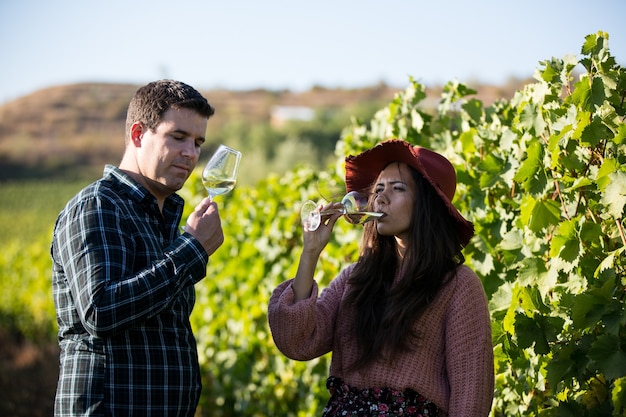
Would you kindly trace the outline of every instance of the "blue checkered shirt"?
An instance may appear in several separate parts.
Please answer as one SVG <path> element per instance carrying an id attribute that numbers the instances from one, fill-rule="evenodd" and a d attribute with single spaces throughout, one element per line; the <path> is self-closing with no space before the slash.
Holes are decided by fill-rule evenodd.
<path id="1" fill-rule="evenodd" d="M 55 404 L 55 416 L 97 416 L 112 415 L 161 416 L 193 416 L 199 399 L 201 385 L 196 345 L 189 319 L 195 300 L 194 284 L 205 276 L 208 257 L 200 243 L 189 234 L 180 235 L 179 228 L 184 202 L 177 194 L 167 197 L 161 214 L 155 197 L 116 167 L 106 165 L 102 179 L 86 187 L 69 202 L 60 214 L 55 225 L 51 250 L 53 262 L 53 292 L 59 329 L 60 371 Z"/>

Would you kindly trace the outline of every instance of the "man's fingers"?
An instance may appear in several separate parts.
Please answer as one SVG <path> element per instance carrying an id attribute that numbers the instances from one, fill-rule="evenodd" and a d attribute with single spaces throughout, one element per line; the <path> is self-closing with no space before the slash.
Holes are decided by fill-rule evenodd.
<path id="1" fill-rule="evenodd" d="M 209 198 L 205 198 L 196 206 L 195 211 L 200 214 L 204 214 L 206 211 L 210 206 L 212 202 L 211 201 Z"/>

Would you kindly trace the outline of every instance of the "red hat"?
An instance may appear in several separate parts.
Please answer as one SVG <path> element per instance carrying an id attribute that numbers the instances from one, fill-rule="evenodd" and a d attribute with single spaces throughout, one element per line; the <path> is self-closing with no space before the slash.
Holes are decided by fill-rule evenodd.
<path id="1" fill-rule="evenodd" d="M 361 191 L 369 188 L 376 180 L 383 169 L 391 162 L 402 162 L 418 170 L 433 187 L 444 202 L 451 216 L 458 224 L 458 234 L 461 245 L 466 246 L 474 233 L 474 227 L 472 223 L 464 218 L 452 203 L 456 188 L 456 174 L 453 165 L 443 156 L 429 149 L 412 145 L 405 141 L 394 139 L 380 143 L 374 147 L 356 156 L 348 156 L 345 160 L 346 177 L 345 179 L 347 191 Z"/>

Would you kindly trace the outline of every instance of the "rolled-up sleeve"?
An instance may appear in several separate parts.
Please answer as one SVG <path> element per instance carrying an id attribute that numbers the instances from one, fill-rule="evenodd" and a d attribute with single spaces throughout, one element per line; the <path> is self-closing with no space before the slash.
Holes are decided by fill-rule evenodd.
<path id="1" fill-rule="evenodd" d="M 295 302 L 295 294 L 292 287 L 293 280 L 285 281 L 275 289 L 270 299 L 268 311 L 268 319 L 274 341 L 279 350 L 290 359 L 305 361 L 324 355 L 332 350 L 335 324 L 341 301 L 345 288 L 345 282 L 347 278 L 347 271 L 345 270 L 326 287 L 318 298 L 318 284 L 314 281 L 310 297 L 306 299 Z"/>

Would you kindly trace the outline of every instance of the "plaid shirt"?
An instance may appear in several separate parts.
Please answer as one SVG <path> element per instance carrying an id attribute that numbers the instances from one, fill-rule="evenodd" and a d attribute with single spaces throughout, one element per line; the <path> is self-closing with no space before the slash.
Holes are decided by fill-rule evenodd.
<path id="1" fill-rule="evenodd" d="M 53 264 L 53 292 L 59 329 L 60 369 L 55 406 L 55 416 L 94 415 L 193 416 L 198 402 L 201 386 L 196 344 L 189 320 L 195 301 L 194 284 L 205 276 L 208 257 L 200 243 L 188 234 L 180 235 L 179 228 L 184 202 L 177 194 L 167 197 L 161 215 L 155 197 L 116 167 L 107 165 L 103 178 L 88 186 L 70 200 L 57 219 L 51 249 Z"/>

